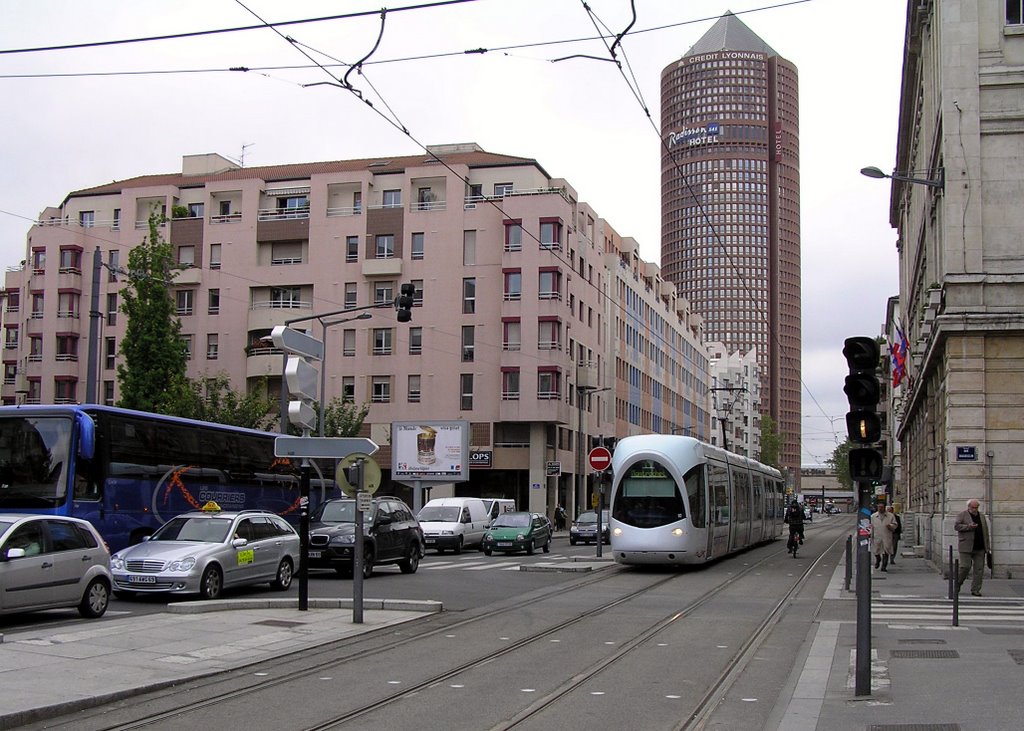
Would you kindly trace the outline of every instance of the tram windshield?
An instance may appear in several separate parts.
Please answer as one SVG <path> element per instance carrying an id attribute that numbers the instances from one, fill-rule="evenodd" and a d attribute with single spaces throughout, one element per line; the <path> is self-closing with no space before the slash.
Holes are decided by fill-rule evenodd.
<path id="1" fill-rule="evenodd" d="M 625 524 L 641 528 L 652 528 L 676 522 L 685 518 L 685 510 L 684 503 L 674 479 L 666 468 L 656 460 L 649 459 L 632 463 L 619 482 L 613 504 L 612 517 Z"/>
<path id="2" fill-rule="evenodd" d="M 67 473 L 72 431 L 71 418 L 53 417 L 15 417 L 0 419 L 0 510 L 33 508 L 48 509 L 64 504 L 67 496 Z"/>

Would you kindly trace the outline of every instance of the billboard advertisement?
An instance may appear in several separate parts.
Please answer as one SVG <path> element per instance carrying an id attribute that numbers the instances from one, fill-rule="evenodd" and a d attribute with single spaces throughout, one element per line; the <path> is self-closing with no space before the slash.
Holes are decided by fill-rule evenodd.
<path id="1" fill-rule="evenodd" d="M 469 453 L 469 421 L 449 421 L 393 422 L 392 427 L 392 480 L 431 480 L 449 482 L 468 480 Z"/>

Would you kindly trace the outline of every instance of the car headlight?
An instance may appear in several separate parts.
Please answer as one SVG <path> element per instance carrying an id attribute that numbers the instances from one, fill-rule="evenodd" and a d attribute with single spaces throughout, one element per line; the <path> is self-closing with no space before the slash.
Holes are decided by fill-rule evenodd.
<path id="1" fill-rule="evenodd" d="M 173 572 L 180 572 L 192 570 L 196 563 L 196 559 L 193 557 L 188 557 L 172 561 L 168 565 L 166 570 Z"/>
<path id="2" fill-rule="evenodd" d="M 441 532 L 440 530 L 440 535 L 444 535 L 449 536 L 453 535 L 456 533 L 452 530 L 442 530 Z"/>
<path id="3" fill-rule="evenodd" d="M 125 566 L 123 558 L 115 554 L 116 555 L 111 556 L 110 562 L 110 566 L 112 570 L 124 570 Z"/>
<path id="4" fill-rule="evenodd" d="M 516 540 L 520 540 L 521 541 L 525 539 L 526 537 L 526 533 L 519 533 Z"/>
<path id="5" fill-rule="evenodd" d="M 340 536 L 336 536 L 331 539 L 330 543 L 340 545 L 347 545 L 354 544 L 355 540 L 355 535 L 341 535 Z"/>

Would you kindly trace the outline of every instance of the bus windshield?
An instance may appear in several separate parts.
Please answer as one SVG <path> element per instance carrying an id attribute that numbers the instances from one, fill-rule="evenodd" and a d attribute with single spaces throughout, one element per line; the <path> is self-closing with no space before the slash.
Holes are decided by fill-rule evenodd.
<path id="1" fill-rule="evenodd" d="M 72 430 L 72 419 L 60 417 L 17 416 L 0 420 L 0 509 L 50 509 L 63 504 L 67 496 L 67 476 Z"/>

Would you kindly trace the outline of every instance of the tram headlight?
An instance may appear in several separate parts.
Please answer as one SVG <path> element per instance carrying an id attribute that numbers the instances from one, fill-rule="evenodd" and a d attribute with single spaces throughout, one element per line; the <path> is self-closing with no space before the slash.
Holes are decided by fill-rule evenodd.
<path id="1" fill-rule="evenodd" d="M 672 534 L 677 537 L 684 535 L 684 533 L 683 529 L 676 527 L 678 528 L 673 529 Z"/>
<path id="2" fill-rule="evenodd" d="M 622 529 L 618 527 L 617 527 L 612 530 L 612 534 L 616 536 L 620 536 L 622 533 Z"/>

